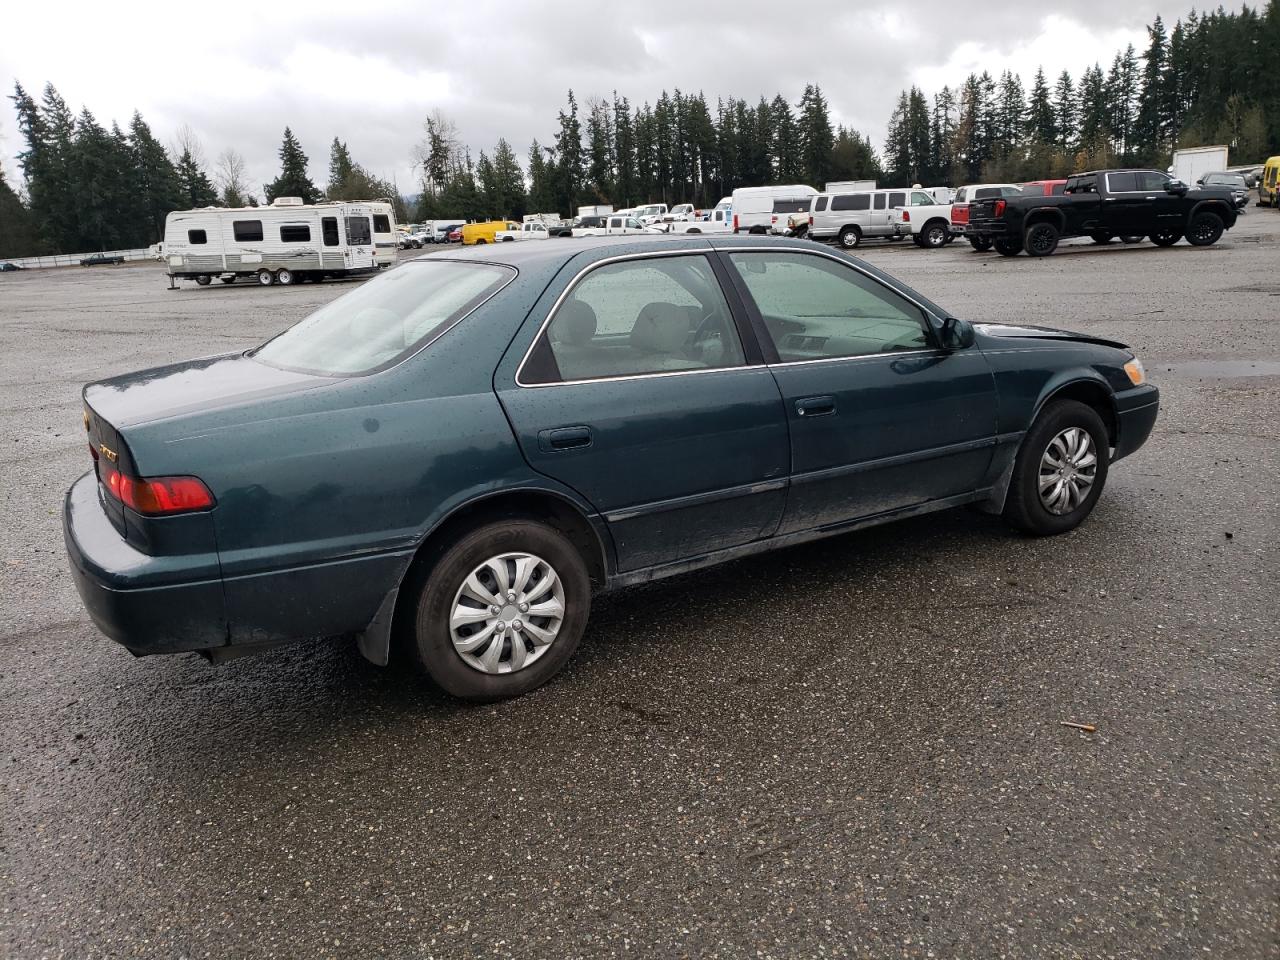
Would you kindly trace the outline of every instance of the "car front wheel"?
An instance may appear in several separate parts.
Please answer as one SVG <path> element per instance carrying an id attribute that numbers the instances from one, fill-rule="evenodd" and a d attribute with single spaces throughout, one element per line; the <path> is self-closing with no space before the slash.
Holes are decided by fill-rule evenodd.
<path id="1" fill-rule="evenodd" d="M 1015 462 L 1003 515 L 1011 525 L 1029 534 L 1041 536 L 1064 533 L 1075 528 L 1089 515 L 1104 487 L 1109 467 L 1109 444 L 1107 430 L 1098 413 L 1091 407 L 1074 400 L 1060 400 L 1052 403 L 1043 410 L 1024 439 Z"/>
<path id="2" fill-rule="evenodd" d="M 575 650 L 584 632 L 590 607 L 590 578 L 580 553 L 559 531 L 533 520 L 512 520 L 483 526 L 462 537 L 445 552 L 422 584 L 416 608 L 414 647 L 417 662 L 442 689 L 455 696 L 474 701 L 491 701 L 518 696 L 536 688 L 557 674 Z"/>
<path id="3" fill-rule="evenodd" d="M 1224 230 L 1223 220 L 1216 214 L 1208 211 L 1197 214 L 1191 221 L 1186 232 L 1186 237 L 1189 243 L 1195 246 L 1207 246 L 1217 242 Z"/>

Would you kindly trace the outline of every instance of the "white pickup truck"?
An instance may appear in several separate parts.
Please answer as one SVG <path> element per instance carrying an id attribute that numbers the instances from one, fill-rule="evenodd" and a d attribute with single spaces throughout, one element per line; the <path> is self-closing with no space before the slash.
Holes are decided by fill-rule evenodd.
<path id="1" fill-rule="evenodd" d="M 701 234 L 706 233 L 732 233 L 732 208 L 717 208 L 709 212 L 708 219 L 702 220 L 674 221 L 662 224 L 667 233 Z"/>
<path id="2" fill-rule="evenodd" d="M 508 242 L 528 240 L 544 240 L 549 238 L 551 234 L 547 225 L 539 221 L 529 221 L 521 224 L 519 230 L 509 230 L 497 231 L 494 235 L 494 242 Z"/>
<path id="3" fill-rule="evenodd" d="M 664 203 L 658 204 L 651 204 L 640 206 L 635 209 L 635 216 L 640 222 L 646 226 L 652 225 L 653 223 L 662 221 L 668 214 L 668 205 Z"/>
<path id="4" fill-rule="evenodd" d="M 920 247 L 928 249 L 941 248 L 953 240 L 951 220 L 951 204 L 939 204 L 930 193 L 914 188 L 908 194 L 906 206 L 894 208 L 891 214 L 891 221 L 897 232 L 903 235 L 910 234 L 914 243 Z"/>
<path id="5" fill-rule="evenodd" d="M 581 218 L 578 225 L 572 228 L 572 236 L 607 236 L 631 234 L 643 234 L 666 233 L 663 228 L 646 226 L 633 216 L 618 214 L 606 216 L 589 216 Z"/>
<path id="6" fill-rule="evenodd" d="M 674 206 L 661 219 L 662 223 L 667 223 L 693 221 L 697 220 L 697 211 L 693 204 L 687 203 Z"/>

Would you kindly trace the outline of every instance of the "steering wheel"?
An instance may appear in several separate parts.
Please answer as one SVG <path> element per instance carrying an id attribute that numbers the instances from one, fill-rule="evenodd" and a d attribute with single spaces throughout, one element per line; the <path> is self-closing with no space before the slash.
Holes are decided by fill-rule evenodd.
<path id="1" fill-rule="evenodd" d="M 693 331 L 685 341 L 684 350 L 686 357 L 693 360 L 702 360 L 699 344 L 704 340 L 709 339 L 713 333 L 719 334 L 719 327 L 721 319 L 716 311 L 704 315 Z"/>

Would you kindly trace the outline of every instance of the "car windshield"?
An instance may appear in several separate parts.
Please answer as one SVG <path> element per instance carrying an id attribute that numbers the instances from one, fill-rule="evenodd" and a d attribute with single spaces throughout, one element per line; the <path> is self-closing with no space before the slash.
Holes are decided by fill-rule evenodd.
<path id="1" fill-rule="evenodd" d="M 336 299 L 252 352 L 251 357 L 282 369 L 333 377 L 358 376 L 377 372 L 402 360 L 447 330 L 516 275 L 513 269 L 499 265 L 442 260 L 421 260 L 403 265 Z"/>

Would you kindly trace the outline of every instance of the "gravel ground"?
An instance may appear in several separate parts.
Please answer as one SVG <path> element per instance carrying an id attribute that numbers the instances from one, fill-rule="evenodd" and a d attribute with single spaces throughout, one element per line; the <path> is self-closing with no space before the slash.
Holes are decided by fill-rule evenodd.
<path id="1" fill-rule="evenodd" d="M 62 492 L 89 464 L 79 424 L 82 382 L 157 363 L 251 345 L 341 292 L 344 286 L 166 288 L 158 265 L 0 274 L 0 438 L 8 452 L 0 511 L 0 770 L 0 956 L 11 957 L 1025 957 L 1280 957 L 1278 505 L 1280 394 L 1280 214 L 1255 208 L 1213 249 L 1069 245 L 1047 261 L 974 254 L 962 243 L 932 253 L 904 244 L 867 245 L 863 255 L 969 319 L 1043 322 L 1115 337 L 1134 346 L 1163 392 L 1164 410 L 1150 443 L 1115 469 L 1093 518 L 1065 538 L 1026 540 L 993 518 L 960 510 L 775 553 L 600 598 L 580 652 L 560 679 L 518 702 L 476 708 L 450 701 L 410 676 L 369 666 L 348 644 L 312 642 L 214 668 L 193 657 L 135 660 L 90 625 L 67 574 L 58 518 Z"/>

